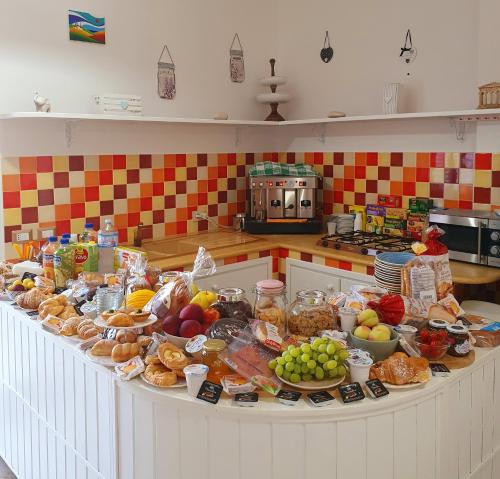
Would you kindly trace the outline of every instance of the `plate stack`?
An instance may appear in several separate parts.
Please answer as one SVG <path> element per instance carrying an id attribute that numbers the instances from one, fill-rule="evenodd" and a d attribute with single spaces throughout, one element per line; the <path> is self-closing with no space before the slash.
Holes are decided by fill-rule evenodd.
<path id="1" fill-rule="evenodd" d="M 334 234 L 341 234 L 352 233 L 354 230 L 354 218 L 355 218 L 353 214 L 339 214 L 337 215 L 332 215 L 329 221 L 336 225 Z"/>
<path id="2" fill-rule="evenodd" d="M 390 293 L 397 294 L 401 294 L 401 271 L 404 265 L 415 256 L 413 253 L 403 252 L 384 252 L 376 255 L 374 265 L 374 273 L 377 286 L 387 289 Z"/>

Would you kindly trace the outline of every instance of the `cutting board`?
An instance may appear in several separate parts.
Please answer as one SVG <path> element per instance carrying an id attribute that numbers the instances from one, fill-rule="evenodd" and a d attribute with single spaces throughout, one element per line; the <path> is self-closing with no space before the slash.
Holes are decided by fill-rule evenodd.
<path id="1" fill-rule="evenodd" d="M 473 349 L 467 356 L 463 357 L 457 357 L 446 354 L 443 358 L 438 361 L 432 361 L 435 362 L 440 362 L 444 364 L 451 370 L 457 369 L 461 369 L 469 366 L 473 364 L 475 360 L 475 352 Z"/>

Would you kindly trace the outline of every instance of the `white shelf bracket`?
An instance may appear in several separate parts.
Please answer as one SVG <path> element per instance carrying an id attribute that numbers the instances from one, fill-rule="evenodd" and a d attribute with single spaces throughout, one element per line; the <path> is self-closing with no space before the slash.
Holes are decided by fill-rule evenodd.
<path id="1" fill-rule="evenodd" d="M 464 141 L 465 137 L 465 121 L 455 118 L 451 118 L 449 120 L 450 122 L 450 126 L 455 129 L 455 133 L 457 141 L 462 142 Z"/>
<path id="2" fill-rule="evenodd" d="M 240 144 L 241 140 L 241 136 L 243 128 L 239 126 L 237 126 L 235 127 L 234 144 L 235 148 L 238 148 Z"/>
<path id="3" fill-rule="evenodd" d="M 321 124 L 313 126 L 313 135 L 317 135 L 318 139 L 319 142 L 324 145 L 326 142 L 326 123 L 321 123 Z"/>
<path id="4" fill-rule="evenodd" d="M 65 142 L 68 149 L 71 148 L 73 141 L 75 127 L 78 122 L 78 120 L 66 120 L 64 123 Z"/>

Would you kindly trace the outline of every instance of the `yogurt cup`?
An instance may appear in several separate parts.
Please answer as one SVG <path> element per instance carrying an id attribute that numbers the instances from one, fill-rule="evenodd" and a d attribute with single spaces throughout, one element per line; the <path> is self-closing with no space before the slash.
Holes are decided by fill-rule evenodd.
<path id="1" fill-rule="evenodd" d="M 392 328 L 399 334 L 404 337 L 409 344 L 413 344 L 417 333 L 417 328 L 409 325 L 399 325 Z"/>
<path id="2" fill-rule="evenodd" d="M 183 369 L 186 379 L 188 394 L 193 397 L 196 398 L 201 386 L 206 379 L 209 368 L 205 365 L 201 364 L 193 364 L 187 366 Z"/>
<path id="3" fill-rule="evenodd" d="M 356 324 L 357 315 L 357 311 L 351 308 L 347 308 L 341 307 L 343 308 L 339 308 L 339 313 L 341 328 L 344 332 L 352 331 Z"/>
<path id="4" fill-rule="evenodd" d="M 200 360 L 202 355 L 203 344 L 207 341 L 207 336 L 199 334 L 195 336 L 188 341 L 185 346 L 185 351 L 192 355 L 195 359 Z"/>
<path id="5" fill-rule="evenodd" d="M 357 382 L 362 385 L 369 379 L 369 375 L 370 369 L 373 363 L 372 359 L 368 357 L 363 357 L 359 356 L 354 358 L 352 357 L 348 358 L 347 362 L 349 366 L 349 369 L 351 378 L 351 382 Z"/>

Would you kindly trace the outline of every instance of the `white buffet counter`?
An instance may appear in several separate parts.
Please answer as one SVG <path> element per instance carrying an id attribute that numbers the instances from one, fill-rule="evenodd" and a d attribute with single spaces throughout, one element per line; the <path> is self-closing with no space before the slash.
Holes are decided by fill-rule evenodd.
<path id="1" fill-rule="evenodd" d="M 230 399 L 222 399 L 216 407 L 190 399 L 185 390 L 160 391 L 146 385 L 139 379 L 126 383 L 115 380 L 110 370 L 92 363 L 76 348 L 74 341 L 54 336 L 40 328 L 40 323 L 3 301 L 0 306 L 0 455 L 20 478 L 34 479 L 55 478 L 149 479 L 240 478 L 359 478 L 432 479 L 471 478 L 492 479 L 500 477 L 500 350 L 476 350 L 476 361 L 471 367 L 455 372 L 448 378 L 434 378 L 425 387 L 405 392 L 399 391 L 380 401 L 368 400 L 346 406 L 339 401 L 326 408 L 313 408 L 303 401 L 294 407 L 283 406 L 270 398 L 262 399 L 254 409 L 232 406 Z"/>

